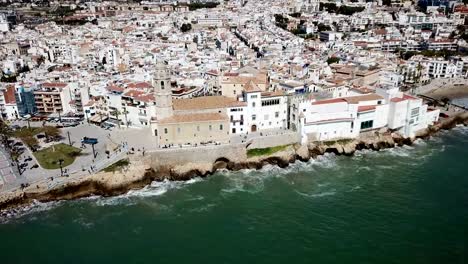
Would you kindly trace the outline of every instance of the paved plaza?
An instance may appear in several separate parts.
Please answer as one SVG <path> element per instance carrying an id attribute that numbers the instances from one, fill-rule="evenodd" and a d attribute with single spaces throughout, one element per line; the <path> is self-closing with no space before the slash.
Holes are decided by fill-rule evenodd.
<path id="1" fill-rule="evenodd" d="M 68 145 L 71 141 L 72 146 L 82 149 L 81 153 L 72 164 L 64 168 L 64 174 L 70 177 L 88 175 L 98 171 L 125 157 L 127 153 L 127 149 L 122 146 L 122 142 L 126 135 L 118 132 L 106 130 L 96 126 L 85 123 L 76 127 L 62 128 L 62 139 L 54 144 L 63 143 Z M 7 191 L 18 187 L 24 183 L 28 183 L 32 185 L 37 182 L 47 180 L 57 183 L 61 181 L 61 173 L 60 169 L 43 169 L 37 161 L 29 148 L 25 148 L 24 153 L 18 158 L 22 164 L 27 164 L 20 176 L 15 166 L 11 166 L 12 162 L 8 157 L 4 149 L 0 153 L 0 191 Z M 98 142 L 94 147 L 94 152 L 96 156 L 93 155 L 93 149 L 91 145 L 84 145 L 80 143 L 83 137 L 97 138 Z M 30 122 L 30 125 L 34 127 L 38 126 L 42 126 L 42 122 Z M 145 142 L 144 139 L 138 146 L 144 146 Z M 35 164 L 39 164 L 39 168 L 31 168 Z M 32 161 L 26 161 L 26 157 L 31 157 Z M 15 122 L 19 125 L 26 125 L 22 123 Z M 48 147 L 52 144 L 48 144 L 42 147 Z M 120 136 L 112 136 L 112 134 Z M 105 151 L 109 151 L 107 155 Z"/>

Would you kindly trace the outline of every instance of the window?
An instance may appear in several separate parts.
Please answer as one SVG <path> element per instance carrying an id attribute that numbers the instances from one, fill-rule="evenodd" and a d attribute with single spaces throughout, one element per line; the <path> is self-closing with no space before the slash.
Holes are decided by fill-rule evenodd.
<path id="1" fill-rule="evenodd" d="M 221 123 L 219 127 L 221 131 L 222 129 L 223 131 L 223 125 Z"/>
<path id="2" fill-rule="evenodd" d="M 267 114 L 264 115 L 264 120 L 268 120 L 269 119 L 269 115 Z"/>
<path id="3" fill-rule="evenodd" d="M 168 134 L 168 129 L 166 128 L 164 128 L 164 133 L 167 134 Z"/>
<path id="4" fill-rule="evenodd" d="M 417 108 L 413 108 L 411 111 L 411 117 L 413 117 L 418 116 L 419 112 L 419 107 L 415 107 Z"/>
<path id="5" fill-rule="evenodd" d="M 255 121 L 256 119 L 256 115 L 252 115 L 252 120 Z"/>
<path id="6" fill-rule="evenodd" d="M 275 112 L 275 118 L 278 118 L 279 116 L 279 112 Z"/>
<path id="7" fill-rule="evenodd" d="M 209 125 L 209 129 L 211 132 L 212 129 L 212 125 Z"/>
<path id="8" fill-rule="evenodd" d="M 165 88 L 165 86 L 164 81 L 162 81 L 160 82 L 161 86 L 161 89 L 164 90 Z"/>
<path id="9" fill-rule="evenodd" d="M 200 131 L 200 126 L 197 126 L 197 131 Z"/>
<path id="10" fill-rule="evenodd" d="M 252 107 L 255 107 L 256 105 L 256 103 L 254 102 L 252 102 Z"/>
<path id="11" fill-rule="evenodd" d="M 231 114 L 230 118 L 231 123 L 234 119 L 232 115 Z"/>
<path id="12" fill-rule="evenodd" d="M 268 100 L 263 100 L 262 102 L 262 106 L 278 105 L 280 104 L 280 99 L 270 99 Z"/>
<path id="13" fill-rule="evenodd" d="M 181 130 L 179 126 L 177 129 L 177 133 L 179 133 L 180 135 Z"/>
<path id="14" fill-rule="evenodd" d="M 259 96 L 257 95 L 251 95 L 250 98 L 253 99 L 257 98 Z"/>
<path id="15" fill-rule="evenodd" d="M 380 100 L 376 103 L 379 105 L 383 104 L 382 103 L 382 101 Z"/>
<path id="16" fill-rule="evenodd" d="M 371 120 L 367 121 L 361 122 L 361 129 L 365 129 L 372 128 L 373 126 L 373 120 Z"/>

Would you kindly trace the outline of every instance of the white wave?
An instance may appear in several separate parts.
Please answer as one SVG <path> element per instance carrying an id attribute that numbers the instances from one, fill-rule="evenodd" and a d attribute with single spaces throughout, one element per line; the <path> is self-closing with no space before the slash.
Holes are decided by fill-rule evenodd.
<path id="1" fill-rule="evenodd" d="M 323 155 L 319 156 L 318 155 L 316 159 L 311 159 L 309 162 L 314 166 L 325 168 L 334 168 L 336 165 L 336 155 L 332 153 L 326 153 Z"/>
<path id="2" fill-rule="evenodd" d="M 358 172 L 363 171 L 371 171 L 371 168 L 368 166 L 362 166 L 357 169 Z"/>
<path id="3" fill-rule="evenodd" d="M 376 165 L 377 168 L 385 170 L 391 170 L 396 169 L 394 168 L 398 165 Z"/>
<path id="4" fill-rule="evenodd" d="M 227 183 L 228 187 L 220 190 L 222 195 L 226 193 L 230 194 L 238 192 L 257 193 L 264 189 L 264 181 L 266 178 L 264 173 L 257 173 L 259 174 L 245 175 L 240 175 L 227 177 L 228 181 Z"/>
<path id="5" fill-rule="evenodd" d="M 215 206 L 217 205 L 213 203 L 208 204 L 204 205 L 203 206 L 192 209 L 187 210 L 190 212 L 196 212 L 200 213 L 201 212 L 205 212 L 210 210 Z"/>
<path id="6" fill-rule="evenodd" d="M 202 196 L 200 195 L 197 196 L 192 198 L 186 199 L 186 201 L 200 201 L 206 199 Z"/>
<path id="7" fill-rule="evenodd" d="M 382 152 L 383 152 L 389 155 L 394 156 L 404 157 L 408 157 L 410 156 L 410 152 L 409 149 L 402 147 L 394 147 L 396 148 L 391 148 L 382 150 Z"/>
<path id="8" fill-rule="evenodd" d="M 317 186 L 320 187 L 325 187 L 330 185 L 332 183 L 329 182 L 325 182 L 327 183 L 318 183 Z"/>
<path id="9" fill-rule="evenodd" d="M 302 196 L 313 198 L 316 198 L 328 196 L 332 196 L 336 194 L 336 190 L 327 191 L 318 193 L 313 193 L 311 194 L 305 193 L 295 190 L 295 192 Z"/>
<path id="10" fill-rule="evenodd" d="M 87 222 L 85 218 L 81 217 L 79 217 L 72 221 L 82 226 L 87 229 L 89 229 L 93 227 L 94 225 L 94 223 L 88 221 Z"/>
<path id="11" fill-rule="evenodd" d="M 127 205 L 131 205 L 136 203 L 135 199 L 161 196 L 169 191 L 183 188 L 186 186 L 202 181 L 203 179 L 199 177 L 186 181 L 172 181 L 166 180 L 159 182 L 155 181 L 141 189 L 137 190 L 131 190 L 123 195 L 112 197 L 99 197 L 96 201 L 96 205 L 101 206 L 112 206 L 125 204 Z"/>
<path id="12" fill-rule="evenodd" d="M 355 186 L 353 186 L 350 190 L 351 192 L 357 190 L 361 189 L 361 186 L 359 185 Z"/>
<path id="13" fill-rule="evenodd" d="M 418 146 L 426 146 L 427 144 L 426 140 L 424 140 L 419 138 L 417 139 L 412 143 Z"/>
<path id="14" fill-rule="evenodd" d="M 24 206 L 16 208 L 0 211 L 0 224 L 5 223 L 6 223 L 10 220 L 15 219 L 19 219 L 26 215 L 35 214 L 41 212 L 47 211 L 57 207 L 61 202 L 62 201 L 45 202 L 45 203 L 34 200 L 31 204 Z M 34 220 L 36 218 L 30 218 L 30 220 Z"/>

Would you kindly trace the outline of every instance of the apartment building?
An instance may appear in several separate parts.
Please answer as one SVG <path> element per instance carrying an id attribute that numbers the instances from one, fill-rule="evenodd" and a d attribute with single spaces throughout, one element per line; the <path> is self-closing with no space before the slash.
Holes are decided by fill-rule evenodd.
<path id="1" fill-rule="evenodd" d="M 38 113 L 46 115 L 53 114 L 64 114 L 72 112 L 72 107 L 70 103 L 72 101 L 70 88 L 67 83 L 53 82 L 49 82 L 40 84 L 34 91 L 34 99 L 35 103 Z"/>

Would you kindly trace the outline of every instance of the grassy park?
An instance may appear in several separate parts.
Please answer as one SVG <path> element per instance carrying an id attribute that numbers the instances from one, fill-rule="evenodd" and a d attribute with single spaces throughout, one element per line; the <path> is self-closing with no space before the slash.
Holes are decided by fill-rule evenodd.
<path id="1" fill-rule="evenodd" d="M 128 159 L 123 159 L 114 163 L 103 169 L 104 172 L 111 172 L 120 171 L 125 167 L 127 167 L 130 163 Z"/>
<path id="2" fill-rule="evenodd" d="M 76 157 L 80 155 L 81 149 L 61 143 L 60 143 L 36 152 L 34 152 L 34 155 L 38 161 L 41 166 L 45 169 L 56 169 L 60 168 L 59 160 L 61 159 L 63 160 L 62 167 L 65 167 L 73 163 Z"/>
<path id="3" fill-rule="evenodd" d="M 251 149 L 247 150 L 247 156 L 250 157 L 259 156 L 270 155 L 277 152 L 281 151 L 287 148 L 290 145 L 281 145 L 283 146 L 278 146 L 266 148 L 261 148 Z"/>

